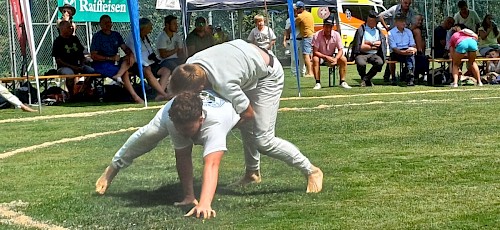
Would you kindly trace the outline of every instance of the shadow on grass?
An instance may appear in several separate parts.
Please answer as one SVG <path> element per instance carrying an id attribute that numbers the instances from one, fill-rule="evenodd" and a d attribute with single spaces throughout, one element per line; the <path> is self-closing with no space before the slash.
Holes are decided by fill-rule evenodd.
<path id="1" fill-rule="evenodd" d="M 124 206 L 135 207 L 150 207 L 167 205 L 165 206 L 173 206 L 173 202 L 180 202 L 183 198 L 183 193 L 181 183 L 175 183 L 162 186 L 154 190 L 147 190 L 137 189 L 121 193 L 117 192 L 112 192 L 106 193 L 106 196 L 116 197 L 124 200 L 128 203 Z M 219 184 L 216 191 L 217 195 L 248 196 L 254 196 L 280 193 L 278 194 L 293 193 L 304 190 L 302 188 L 267 188 L 257 185 L 244 187 L 223 185 L 225 184 Z M 199 198 L 201 191 L 201 183 L 196 180 L 194 187 L 196 197 Z M 188 212 L 191 206 L 186 206 Z"/>

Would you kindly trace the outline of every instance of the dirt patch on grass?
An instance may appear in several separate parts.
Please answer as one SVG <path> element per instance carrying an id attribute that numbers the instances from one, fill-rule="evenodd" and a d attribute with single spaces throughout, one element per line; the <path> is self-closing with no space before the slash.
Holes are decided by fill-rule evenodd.
<path id="1" fill-rule="evenodd" d="M 9 203 L 0 203 L 0 222 L 6 224 L 12 225 L 16 225 L 24 227 L 43 229 L 58 230 L 64 230 L 68 228 L 66 228 L 50 224 L 49 224 L 34 220 L 20 211 L 16 211 L 20 207 L 27 207 L 28 203 L 21 201 L 13 201 Z"/>

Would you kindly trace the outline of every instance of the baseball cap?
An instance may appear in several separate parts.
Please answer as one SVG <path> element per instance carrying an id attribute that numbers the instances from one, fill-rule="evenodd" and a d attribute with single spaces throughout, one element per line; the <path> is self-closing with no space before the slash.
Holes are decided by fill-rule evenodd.
<path id="1" fill-rule="evenodd" d="M 334 18 L 331 16 L 323 20 L 323 24 L 326 25 L 334 25 Z"/>
<path id="2" fill-rule="evenodd" d="M 304 8 L 305 6 L 305 4 L 301 1 L 297 1 L 295 5 L 296 5 L 297 8 Z"/>
<path id="3" fill-rule="evenodd" d="M 394 18 L 394 20 L 399 20 L 406 21 L 406 16 L 402 14 L 396 14 Z"/>

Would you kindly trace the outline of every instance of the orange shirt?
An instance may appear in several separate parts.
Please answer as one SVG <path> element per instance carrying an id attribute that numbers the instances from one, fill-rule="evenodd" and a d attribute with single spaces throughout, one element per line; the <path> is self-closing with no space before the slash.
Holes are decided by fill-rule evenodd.
<path id="1" fill-rule="evenodd" d="M 304 10 L 303 12 L 298 15 L 295 19 L 295 23 L 299 26 L 300 35 L 304 38 L 308 37 L 312 37 L 314 34 L 314 20 L 313 15 L 309 12 Z"/>

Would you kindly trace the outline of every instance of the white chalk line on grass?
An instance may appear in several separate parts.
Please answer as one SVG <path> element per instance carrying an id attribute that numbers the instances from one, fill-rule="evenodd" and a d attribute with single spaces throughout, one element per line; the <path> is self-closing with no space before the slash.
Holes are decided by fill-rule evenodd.
<path id="1" fill-rule="evenodd" d="M 131 127 L 129 128 L 112 131 L 98 133 L 94 133 L 76 137 L 69 138 L 65 138 L 55 141 L 46 142 L 41 144 L 31 146 L 18 149 L 0 154 L 0 159 L 3 159 L 14 155 L 20 153 L 31 151 L 42 148 L 44 148 L 58 144 L 62 144 L 64 143 L 80 141 L 92 138 L 124 132 L 133 131 L 139 129 L 139 127 Z"/>
<path id="2" fill-rule="evenodd" d="M 24 227 L 33 228 L 43 229 L 58 230 L 66 230 L 67 228 L 50 224 L 43 223 L 32 219 L 31 217 L 27 216 L 23 213 L 18 211 L 12 211 L 17 207 L 25 207 L 29 204 L 21 201 L 13 201 L 9 203 L 0 203 L 0 223 L 12 225 L 16 225 Z"/>
<path id="3" fill-rule="evenodd" d="M 355 97 L 374 96 L 396 95 L 404 95 L 417 94 L 438 93 L 456 92 L 477 91 L 497 90 L 499 89 L 489 88 L 473 88 L 469 89 L 456 89 L 434 90 L 417 91 L 405 92 L 401 92 L 379 93 L 371 93 L 359 94 L 337 95 L 320 96 L 316 97 L 295 97 L 281 98 L 282 101 L 293 100 L 300 100 L 321 99 L 343 98 Z"/>
<path id="4" fill-rule="evenodd" d="M 0 123 L 5 123 L 20 122 L 45 120 L 61 118 L 71 118 L 88 117 L 106 114 L 121 112 L 138 111 L 143 110 L 158 109 L 162 107 L 163 105 L 161 106 L 155 106 L 136 108 L 127 108 L 112 110 L 101 111 L 91 112 L 77 113 L 71 114 L 51 115 L 32 117 L 21 118 L 11 119 L 0 120 Z"/>
<path id="5" fill-rule="evenodd" d="M 282 112 L 289 111 L 300 111 L 313 110 L 324 109 L 341 107 L 358 106 L 371 105 L 392 104 L 409 104 L 409 103 L 413 104 L 422 103 L 420 104 L 427 103 L 433 103 L 446 102 L 453 101 L 452 99 L 434 100 L 429 100 L 425 99 L 423 100 L 418 100 L 396 101 L 388 101 L 390 102 L 382 101 L 375 101 L 364 103 L 352 103 L 333 105 L 319 105 L 315 107 L 304 107 L 296 108 L 298 107 L 286 108 L 281 108 L 278 110 Z"/>

